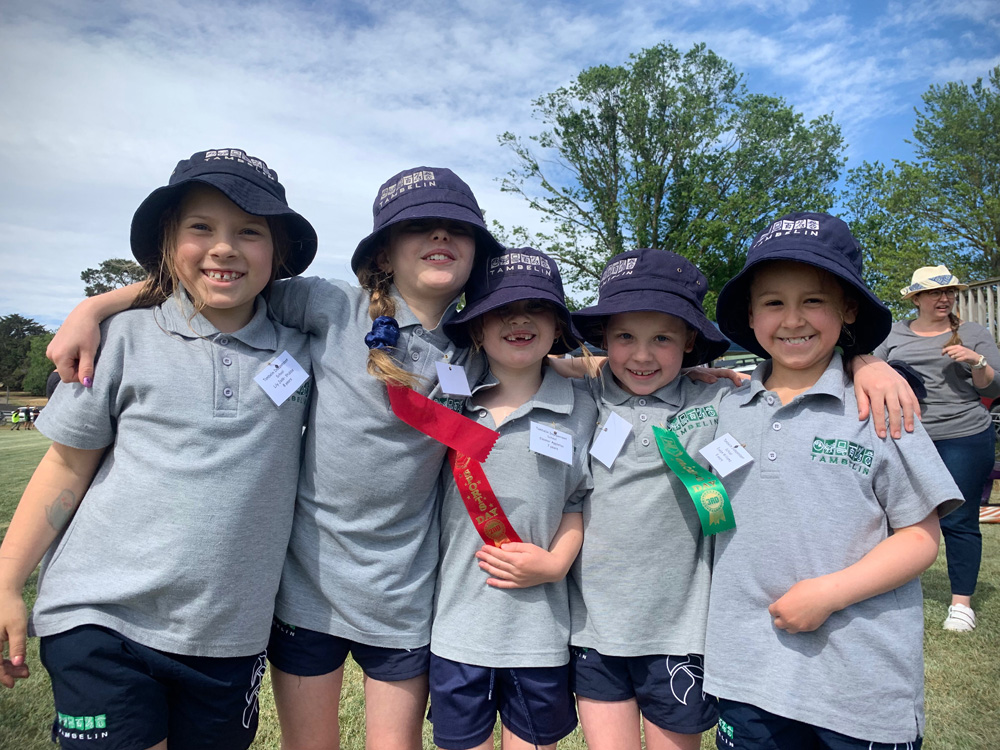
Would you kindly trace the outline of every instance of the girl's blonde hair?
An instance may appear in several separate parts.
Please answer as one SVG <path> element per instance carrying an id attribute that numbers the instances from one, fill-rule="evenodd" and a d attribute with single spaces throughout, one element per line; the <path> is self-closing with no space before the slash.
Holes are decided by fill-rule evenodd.
<path id="1" fill-rule="evenodd" d="M 385 239 L 383 243 L 383 247 L 368 257 L 364 264 L 358 270 L 357 275 L 361 287 L 369 293 L 369 316 L 373 321 L 380 316 L 395 317 L 396 307 L 391 291 L 393 280 L 393 272 L 380 267 L 380 260 L 385 260 Z M 394 384 L 416 389 L 422 381 L 420 377 L 406 370 L 384 349 L 373 348 L 369 350 L 366 368 L 370 375 L 387 384 Z"/>
<path id="2" fill-rule="evenodd" d="M 131 309 L 152 307 L 161 304 L 182 285 L 176 270 L 176 254 L 180 222 L 180 207 L 191 186 L 178 194 L 175 201 L 162 212 L 160 219 L 160 254 L 157 268 L 149 273 L 132 304 Z M 262 293 L 267 300 L 273 281 L 288 259 L 291 251 L 291 242 L 282 218 L 267 216 L 266 220 L 271 234 L 273 252 L 270 278 Z M 194 309 L 192 318 L 205 308 L 206 302 L 198 297 L 194 290 L 186 289 Z"/>

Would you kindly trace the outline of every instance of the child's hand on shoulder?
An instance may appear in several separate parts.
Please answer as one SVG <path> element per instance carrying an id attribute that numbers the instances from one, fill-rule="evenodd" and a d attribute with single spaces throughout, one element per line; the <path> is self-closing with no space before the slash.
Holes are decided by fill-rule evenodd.
<path id="1" fill-rule="evenodd" d="M 791 633 L 816 631 L 833 613 L 841 608 L 835 605 L 829 582 L 823 576 L 801 581 L 792 586 L 782 597 L 769 606 L 768 610 L 772 617 L 774 626 Z"/>
<path id="2" fill-rule="evenodd" d="M 494 587 L 506 589 L 525 588 L 562 579 L 566 572 L 558 556 L 534 544 L 510 542 L 500 548 L 490 545 L 485 545 L 475 554 L 480 568 L 488 574 L 487 584 Z"/>
<path id="3" fill-rule="evenodd" d="M 728 379 L 737 387 L 741 387 L 745 382 L 749 382 L 750 375 L 725 368 L 721 368 L 703 367 L 700 366 L 687 369 L 683 372 L 691 381 L 713 384 L 721 379 Z"/>
<path id="4" fill-rule="evenodd" d="M 26 640 L 27 612 L 22 596 L 10 592 L 0 591 L 0 685 L 13 689 L 16 680 L 28 678 L 30 674 L 26 661 Z M 2 657 L 5 644 L 7 645 L 8 656 Z"/>

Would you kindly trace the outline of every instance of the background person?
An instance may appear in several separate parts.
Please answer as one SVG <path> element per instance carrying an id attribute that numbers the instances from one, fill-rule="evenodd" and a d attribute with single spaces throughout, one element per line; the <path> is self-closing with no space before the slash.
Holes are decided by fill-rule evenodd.
<path id="1" fill-rule="evenodd" d="M 900 291 L 904 299 L 910 299 L 918 310 L 916 318 L 895 323 L 886 339 L 874 354 L 884 359 L 903 361 L 923 377 L 928 396 L 922 400 L 922 423 L 963 494 L 965 502 L 959 509 L 941 520 L 952 598 L 943 626 L 945 630 L 972 631 L 977 622 L 971 604 L 978 577 L 982 552 L 982 540 L 978 518 L 982 490 L 995 462 L 994 446 L 995 436 L 990 416 L 979 399 L 1000 395 L 1000 353 L 990 333 L 979 324 L 961 321 L 953 311 L 957 291 L 968 288 L 944 266 L 918 268 L 912 275 L 911 284 Z"/>

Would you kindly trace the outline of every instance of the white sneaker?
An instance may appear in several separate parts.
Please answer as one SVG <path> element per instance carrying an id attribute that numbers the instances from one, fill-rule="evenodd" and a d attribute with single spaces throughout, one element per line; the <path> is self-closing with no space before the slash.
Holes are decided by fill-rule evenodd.
<path id="1" fill-rule="evenodd" d="M 975 629 L 976 625 L 976 617 L 974 611 L 969 607 L 962 604 L 955 604 L 948 607 L 948 615 L 943 624 L 943 629 L 947 631 L 971 631 Z"/>

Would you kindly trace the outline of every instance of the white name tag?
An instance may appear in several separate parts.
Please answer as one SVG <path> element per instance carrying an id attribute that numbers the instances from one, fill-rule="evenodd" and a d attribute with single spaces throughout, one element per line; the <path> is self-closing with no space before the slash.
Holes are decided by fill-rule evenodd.
<path id="1" fill-rule="evenodd" d="M 552 427 L 531 421 L 530 424 L 529 447 L 532 451 L 558 460 L 572 466 L 573 460 L 572 435 L 557 430 Z"/>
<path id="2" fill-rule="evenodd" d="M 280 406 L 285 401 L 309 378 L 308 374 L 287 351 L 283 351 L 281 354 L 266 364 L 264 368 L 256 375 L 254 379 L 276 405 Z"/>
<path id="3" fill-rule="evenodd" d="M 713 469 L 723 478 L 733 471 L 753 461 L 752 457 L 740 443 L 727 432 L 703 448 L 699 452 L 710 464 Z"/>
<path id="4" fill-rule="evenodd" d="M 625 441 L 632 430 L 631 424 L 615 412 L 611 412 L 604 425 L 599 428 L 589 453 L 608 468 L 610 468 L 620 453 Z"/>
<path id="5" fill-rule="evenodd" d="M 435 363 L 441 388 L 443 392 L 449 395 L 460 396 L 472 396 L 466 373 L 463 366 L 459 365 L 455 365 L 440 361 Z"/>

